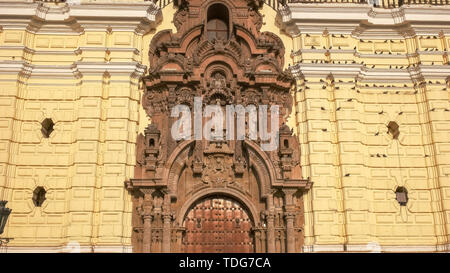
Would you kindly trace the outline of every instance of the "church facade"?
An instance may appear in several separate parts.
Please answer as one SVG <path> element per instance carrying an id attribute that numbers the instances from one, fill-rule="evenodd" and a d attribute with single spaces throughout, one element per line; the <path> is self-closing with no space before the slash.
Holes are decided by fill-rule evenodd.
<path id="1" fill-rule="evenodd" d="M 325 252 L 450 252 L 450 70 L 448 52 L 450 45 L 450 3 L 446 1 L 405 1 L 227 0 L 96 0 L 37 1 L 9 0 L 0 3 L 0 198 L 13 211 L 1 236 L 13 239 L 2 248 L 9 252 L 272 252 L 280 253 Z M 207 138 L 191 133 L 176 139 L 173 128 L 180 124 L 180 108 L 188 114 L 188 124 L 209 124 L 213 116 L 204 116 L 209 105 L 220 112 L 235 111 L 223 125 L 210 130 L 228 136 Z M 260 137 L 252 137 L 251 112 L 261 119 L 264 108 L 268 124 L 260 121 L 254 127 Z M 234 137 L 243 128 L 245 138 Z M 277 132 L 264 138 L 265 130 Z M 271 140 L 277 144 L 266 150 Z"/>

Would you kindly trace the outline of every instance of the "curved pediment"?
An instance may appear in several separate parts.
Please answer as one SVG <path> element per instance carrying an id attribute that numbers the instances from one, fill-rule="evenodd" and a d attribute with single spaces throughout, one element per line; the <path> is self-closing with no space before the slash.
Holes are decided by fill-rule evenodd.
<path id="1" fill-rule="evenodd" d="M 199 90 L 197 96 L 204 96 L 212 93 L 203 91 L 208 89 L 206 78 L 211 67 L 222 67 L 223 72 L 232 76 L 228 77 L 229 87 L 234 90 L 244 88 L 249 85 L 257 85 L 261 96 L 270 97 L 273 89 L 278 93 L 283 92 L 288 94 L 293 81 L 292 75 L 283 69 L 285 50 L 280 38 L 270 32 L 260 32 L 262 17 L 258 10 L 259 1 L 197 1 L 181 1 L 178 5 L 179 9 L 174 16 L 174 22 L 177 27 L 177 34 L 167 30 L 159 32 L 152 40 L 149 53 L 151 66 L 149 75 L 143 79 L 149 92 L 165 92 L 168 98 L 172 96 L 169 86 L 175 85 L 179 82 L 189 85 L 195 90 Z M 235 91 L 230 93 L 213 92 L 229 102 L 241 101 L 240 92 Z M 268 90 L 268 94 L 263 94 L 263 90 Z M 287 106 L 286 101 L 279 106 Z M 232 94 L 231 98 L 227 95 Z"/>

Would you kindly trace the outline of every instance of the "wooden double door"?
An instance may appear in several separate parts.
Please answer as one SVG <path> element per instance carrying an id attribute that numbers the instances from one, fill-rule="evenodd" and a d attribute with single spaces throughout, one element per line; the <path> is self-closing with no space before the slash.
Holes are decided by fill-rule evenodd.
<path id="1" fill-rule="evenodd" d="M 222 196 L 209 196 L 198 201 L 193 205 L 184 218 L 184 222 L 185 232 L 183 238 L 183 244 L 182 248 L 184 252 L 193 253 L 234 253 L 232 252 L 249 253 L 254 252 L 254 245 L 252 233 L 252 222 L 246 209 L 240 203 L 233 199 Z"/>

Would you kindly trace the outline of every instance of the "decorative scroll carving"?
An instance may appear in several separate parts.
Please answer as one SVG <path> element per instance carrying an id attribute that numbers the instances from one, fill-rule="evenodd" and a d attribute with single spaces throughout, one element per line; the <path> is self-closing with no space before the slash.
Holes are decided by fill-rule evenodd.
<path id="1" fill-rule="evenodd" d="M 188 19 L 189 12 L 188 8 L 188 4 L 186 1 L 182 1 L 182 2 L 179 6 L 179 8 L 177 12 L 175 13 L 173 22 L 178 32 L 179 31 L 180 31 L 182 26 L 186 24 Z"/>

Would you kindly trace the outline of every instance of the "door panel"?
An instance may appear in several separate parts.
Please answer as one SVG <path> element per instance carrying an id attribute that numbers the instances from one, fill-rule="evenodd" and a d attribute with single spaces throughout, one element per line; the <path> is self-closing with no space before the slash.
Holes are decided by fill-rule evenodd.
<path id="1" fill-rule="evenodd" d="M 203 199 L 194 204 L 187 214 L 184 220 L 184 226 L 186 230 L 183 240 L 183 252 L 210 253 L 225 253 L 236 252 L 247 253 L 254 252 L 253 239 L 251 235 L 252 222 L 249 217 L 247 210 L 241 206 L 239 202 L 226 197 L 219 197 L 216 196 Z"/>

